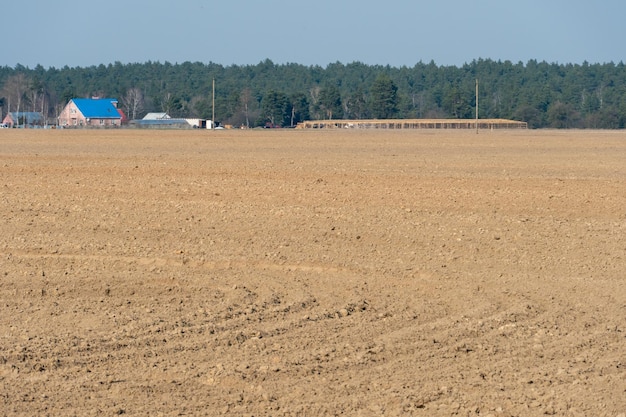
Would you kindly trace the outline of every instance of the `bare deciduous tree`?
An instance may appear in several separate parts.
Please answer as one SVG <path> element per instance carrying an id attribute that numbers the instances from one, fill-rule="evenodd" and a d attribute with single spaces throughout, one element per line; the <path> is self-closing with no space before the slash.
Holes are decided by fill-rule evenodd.
<path id="1" fill-rule="evenodd" d="M 246 128 L 250 128 L 249 117 L 249 103 L 251 102 L 252 98 L 252 94 L 250 89 L 249 88 L 245 88 L 241 93 L 240 95 L 240 99 L 245 117 L 245 124 Z"/>
<path id="2" fill-rule="evenodd" d="M 35 78 L 35 79 L 30 80 L 28 88 L 28 97 L 26 97 L 28 100 L 33 112 L 37 112 L 39 110 L 43 119 L 41 121 L 42 125 L 47 125 L 47 116 L 48 96 L 46 87 L 44 83 L 40 80 Z"/>
<path id="3" fill-rule="evenodd" d="M 173 117 L 179 117 L 179 113 L 183 106 L 180 100 L 170 92 L 168 92 L 163 95 L 160 105 L 162 111 Z"/>
<path id="4" fill-rule="evenodd" d="M 135 120 L 140 113 L 144 111 L 144 98 L 143 94 L 140 89 L 136 88 L 130 88 L 127 92 L 122 98 L 123 109 L 125 110 L 127 116 L 134 120 Z"/>
<path id="5" fill-rule="evenodd" d="M 8 78 L 4 84 L 3 93 L 7 100 L 7 112 L 11 112 L 14 111 L 18 113 L 20 112 L 27 89 L 28 83 L 26 76 L 22 73 L 18 73 Z"/>
<path id="6" fill-rule="evenodd" d="M 319 105 L 320 97 L 321 87 L 317 86 L 313 86 L 309 91 L 311 98 L 311 103 L 314 114 L 314 118 L 319 119 L 321 119 L 320 114 L 320 103 Z"/>

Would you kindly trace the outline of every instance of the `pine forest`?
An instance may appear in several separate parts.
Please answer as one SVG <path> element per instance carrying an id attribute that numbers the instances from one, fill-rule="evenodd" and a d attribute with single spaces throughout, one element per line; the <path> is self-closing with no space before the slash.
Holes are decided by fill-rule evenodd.
<path id="1" fill-rule="evenodd" d="M 214 63 L 187 62 L 173 64 L 168 62 L 122 63 L 84 67 L 0 67 L 0 108 L 2 116 L 10 112 L 39 111 L 52 122 L 71 98 L 114 97 L 129 119 L 139 119 L 149 112 L 164 112 L 173 117 L 217 119 L 220 123 L 240 127 L 291 127 L 304 120 L 355 119 L 470 119 L 475 117 L 477 83 L 480 118 L 507 119 L 525 121 L 530 128 L 622 129 L 626 123 L 626 69 L 623 63 L 584 64 L 564 64 L 530 61 L 526 63 L 480 59 L 459 67 L 420 62 L 409 68 L 336 62 L 325 66 L 307 66 L 293 63 L 277 64 L 268 59 L 255 65 L 222 65 Z"/>

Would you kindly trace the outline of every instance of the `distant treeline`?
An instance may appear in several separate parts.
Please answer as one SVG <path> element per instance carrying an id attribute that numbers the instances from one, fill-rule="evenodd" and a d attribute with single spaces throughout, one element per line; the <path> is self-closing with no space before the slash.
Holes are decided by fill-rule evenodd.
<path id="1" fill-rule="evenodd" d="M 484 118 L 501 118 L 526 121 L 531 128 L 624 128 L 626 124 L 626 69 L 623 63 L 588 64 L 561 64 L 532 61 L 515 63 L 480 59 L 461 66 L 439 66 L 434 63 L 419 63 L 411 67 L 396 67 L 350 63 L 333 63 L 325 67 L 294 64 L 276 64 L 268 59 L 255 65 L 225 66 L 214 63 L 186 62 L 179 64 L 153 62 L 60 68 L 0 67 L 0 104 L 3 115 L 10 111 L 39 111 L 53 121 L 69 99 L 77 97 L 116 97 L 129 118 L 140 118 L 148 112 L 166 112 L 172 117 L 214 118 L 224 124 L 255 126 L 291 126 L 302 120 L 319 119 L 446 118 L 474 118 L 476 105 L 476 81 L 479 87 L 479 117 Z"/>

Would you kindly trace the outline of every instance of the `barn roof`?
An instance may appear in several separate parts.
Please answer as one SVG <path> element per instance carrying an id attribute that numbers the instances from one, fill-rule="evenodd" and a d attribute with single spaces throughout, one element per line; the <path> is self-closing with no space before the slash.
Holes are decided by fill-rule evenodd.
<path id="1" fill-rule="evenodd" d="M 85 118 L 95 118 L 102 119 L 106 118 L 119 119 L 121 116 L 116 107 L 117 99 L 84 99 L 76 98 L 78 99 L 71 99 Z"/>
<path id="2" fill-rule="evenodd" d="M 163 112 L 159 113 L 153 112 L 149 113 L 148 113 L 144 116 L 143 120 L 160 120 L 171 119 L 171 118 L 167 113 Z"/>
<path id="3" fill-rule="evenodd" d="M 37 112 L 11 112 L 7 114 L 9 115 L 13 121 L 17 121 L 23 118 L 26 124 L 32 124 L 37 123 L 43 121 L 43 117 L 41 113 Z"/>
<path id="4" fill-rule="evenodd" d="M 169 118 L 171 119 L 146 119 L 134 120 L 134 124 L 145 127 L 152 126 L 152 127 L 159 126 L 176 126 L 180 125 L 181 126 L 190 127 L 190 124 L 184 119 L 175 119 Z"/>

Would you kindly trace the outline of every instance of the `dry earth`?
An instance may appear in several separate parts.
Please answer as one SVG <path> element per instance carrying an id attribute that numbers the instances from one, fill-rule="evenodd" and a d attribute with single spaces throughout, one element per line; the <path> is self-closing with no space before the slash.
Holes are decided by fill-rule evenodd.
<path id="1" fill-rule="evenodd" d="M 344 415 L 351 416 L 626 416 L 626 132 L 546 131 L 470 132 L 466 131 L 159 131 L 28 131 L 0 130 L 0 414 L 9 416 L 194 415 L 298 416 Z"/>

